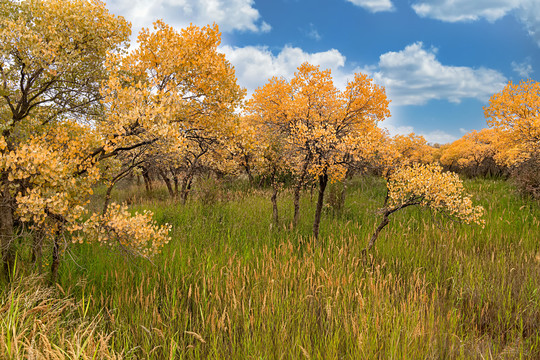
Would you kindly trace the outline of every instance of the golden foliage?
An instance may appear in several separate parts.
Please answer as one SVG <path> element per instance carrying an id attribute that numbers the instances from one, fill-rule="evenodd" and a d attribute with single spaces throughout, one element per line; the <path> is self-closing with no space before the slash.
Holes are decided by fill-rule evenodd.
<path id="1" fill-rule="evenodd" d="M 248 113 L 264 128 L 263 132 L 278 134 L 286 140 L 285 149 L 296 173 L 309 164 L 307 171 L 314 177 L 328 175 L 331 181 L 339 181 L 345 176 L 347 163 L 355 156 L 360 156 L 372 149 L 372 133 L 378 133 L 377 123 L 389 116 L 388 101 L 383 88 L 375 84 L 365 74 L 356 74 L 353 80 L 349 81 L 345 90 L 341 91 L 334 86 L 330 70 L 322 70 L 317 66 L 303 63 L 290 81 L 274 77 L 264 86 L 256 90 L 248 104 Z"/>
<path id="2" fill-rule="evenodd" d="M 82 224 L 82 230 L 85 238 L 107 245 L 118 245 L 124 250 L 146 257 L 150 257 L 160 252 L 161 248 L 170 241 L 169 233 L 171 226 L 167 224 L 159 226 L 152 220 L 153 214 L 150 210 L 131 215 L 126 206 L 113 203 L 109 205 L 106 213 L 102 215 L 93 214 L 89 219 Z M 83 237 L 78 237 L 74 241 L 82 241 Z"/>
<path id="3" fill-rule="evenodd" d="M 410 166 L 406 166 L 402 167 L 393 173 L 388 183 L 389 197 L 388 208 L 397 209 L 412 205 L 417 205 L 429 208 L 437 212 L 442 213 L 461 220 L 467 223 L 485 224 L 482 218 L 485 209 L 481 206 L 473 206 L 472 201 L 469 196 L 465 194 L 462 182 L 459 178 L 457 174 L 450 172 L 443 172 L 441 166 L 434 164 L 428 164 L 426 165 L 417 163 Z"/>
<path id="4" fill-rule="evenodd" d="M 498 146 L 499 152 L 496 159 L 500 162 L 508 165 L 512 165 L 520 163 L 530 158 L 532 154 L 540 152 L 540 83 L 531 79 L 519 83 L 515 85 L 510 81 L 501 92 L 493 95 L 489 102 L 489 106 L 484 108 L 485 115 L 487 119 L 487 123 L 496 130 L 500 139 Z"/>
<path id="5" fill-rule="evenodd" d="M 485 159 L 494 157 L 496 152 L 497 138 L 497 132 L 493 129 L 483 129 L 479 131 L 474 130 L 467 134 L 442 149 L 440 160 L 441 164 L 447 166 L 457 166 L 461 168 L 471 166 L 480 166 Z"/>

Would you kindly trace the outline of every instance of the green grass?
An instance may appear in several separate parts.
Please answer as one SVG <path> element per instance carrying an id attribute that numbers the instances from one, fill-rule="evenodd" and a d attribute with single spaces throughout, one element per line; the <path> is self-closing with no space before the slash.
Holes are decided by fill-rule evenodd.
<path id="1" fill-rule="evenodd" d="M 168 199 L 161 187 L 148 197 L 139 189 L 124 189 L 113 194 L 117 200 L 131 198 L 134 210 L 150 208 L 159 222 L 173 224 L 172 240 L 152 263 L 124 256 L 117 251 L 92 245 L 77 245 L 62 265 L 59 282 L 63 295 L 73 299 L 77 310 L 63 317 L 99 319 L 96 328 L 99 334 L 109 334 L 107 349 L 126 359 L 302 359 L 534 359 L 540 357 L 540 206 L 518 196 L 509 184 L 496 180 L 468 180 L 465 185 L 475 201 L 486 208 L 486 228 L 455 223 L 426 211 L 410 208 L 395 214 L 368 256 L 363 258 L 361 252 L 380 219 L 376 212 L 385 197 L 384 182 L 375 178 L 358 178 L 348 183 L 345 207 L 339 211 L 327 206 L 323 215 L 320 240 L 316 242 L 310 236 L 316 196 L 303 193 L 301 222 L 296 229 L 291 229 L 292 195 L 288 189 L 279 195 L 280 226 L 272 226 L 269 190 L 251 189 L 243 183 L 207 184 L 183 206 Z"/>

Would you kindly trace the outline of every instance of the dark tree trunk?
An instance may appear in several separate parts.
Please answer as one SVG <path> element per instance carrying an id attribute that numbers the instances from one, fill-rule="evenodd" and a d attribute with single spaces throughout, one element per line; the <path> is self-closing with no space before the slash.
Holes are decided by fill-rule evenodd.
<path id="1" fill-rule="evenodd" d="M 272 181 L 272 188 L 273 190 L 271 198 L 273 213 L 273 224 L 274 224 L 276 228 L 278 228 L 279 222 L 279 216 L 277 204 L 278 186 L 277 182 L 276 181 L 276 169 L 274 169 L 272 176 L 271 183 Z"/>
<path id="2" fill-rule="evenodd" d="M 368 245 L 362 252 L 365 253 L 370 250 L 374 246 L 375 242 L 378 237 L 380 233 L 389 222 L 389 216 L 394 213 L 402 209 L 410 206 L 414 206 L 420 204 L 422 198 L 413 198 L 407 202 L 397 207 L 389 208 L 385 208 L 383 214 L 383 218 L 381 222 L 376 229 L 374 233 L 370 239 Z"/>
<path id="3" fill-rule="evenodd" d="M 370 239 L 367 248 L 363 250 L 365 251 L 363 252 L 368 251 L 374 246 L 375 242 L 383 228 L 389 223 L 389 217 L 390 213 L 389 212 L 385 212 L 383 216 L 383 219 L 379 225 Z"/>
<path id="4" fill-rule="evenodd" d="M 182 187 L 181 200 L 183 205 L 185 205 L 190 191 L 193 177 L 193 173 L 191 172 L 185 176 L 182 183 Z"/>
<path id="5" fill-rule="evenodd" d="M 171 167 L 170 169 L 172 176 L 174 188 L 174 198 L 177 198 L 179 193 L 179 187 L 178 176 L 175 169 Z"/>
<path id="6" fill-rule="evenodd" d="M 151 194 L 150 193 L 152 189 L 152 184 L 148 169 L 143 167 L 142 174 L 145 184 L 145 186 L 147 194 Z"/>
<path id="7" fill-rule="evenodd" d="M 307 170 L 310 160 L 310 156 L 308 155 L 305 160 L 303 165 L 299 180 L 295 186 L 294 193 L 294 198 L 293 202 L 294 204 L 293 227 L 295 227 L 298 225 L 300 209 L 300 196 L 302 187 L 304 183 L 305 178 L 307 174 Z"/>
<path id="8" fill-rule="evenodd" d="M 54 237 L 52 256 L 51 271 L 51 284 L 56 284 L 58 279 L 58 273 L 60 261 L 60 247 L 61 227 L 56 233 Z"/>
<path id="9" fill-rule="evenodd" d="M 324 195 L 325 191 L 328 181 L 328 176 L 325 172 L 324 174 L 319 176 L 319 190 L 316 211 L 313 226 L 313 234 L 316 240 L 317 238 L 318 240 L 321 215 L 324 202 Z"/>
<path id="10" fill-rule="evenodd" d="M 254 180 L 254 178 L 252 174 L 251 169 L 249 162 L 249 158 L 246 156 L 244 156 L 244 168 L 248 177 L 250 184 L 253 184 Z"/>
<path id="11" fill-rule="evenodd" d="M 13 201 L 7 189 L 4 189 L 5 193 L 1 194 L 0 203 L 0 243 L 2 255 L 2 260 L 4 271 L 8 279 L 10 278 L 12 269 L 13 269 L 15 258 L 13 246 L 14 236 L 13 209 Z"/>
<path id="12" fill-rule="evenodd" d="M 175 197 L 175 193 L 173 189 L 173 186 L 170 179 L 168 177 L 163 170 L 159 169 L 159 174 L 165 183 L 169 193 L 170 197 L 173 198 Z"/>

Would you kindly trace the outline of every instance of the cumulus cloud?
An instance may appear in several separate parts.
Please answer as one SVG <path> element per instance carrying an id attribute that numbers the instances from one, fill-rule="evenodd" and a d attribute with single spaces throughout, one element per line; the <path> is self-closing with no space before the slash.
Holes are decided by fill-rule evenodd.
<path id="1" fill-rule="evenodd" d="M 504 16 L 510 11 L 516 8 L 520 1 L 518 0 L 478 0 L 474 1 L 466 0 L 422 0 L 412 5 L 412 7 L 419 16 L 424 17 L 429 17 L 448 22 L 473 21 L 483 18 L 492 22 Z"/>
<path id="2" fill-rule="evenodd" d="M 298 67 L 304 62 L 308 62 L 312 64 L 321 66 L 322 69 L 332 69 L 335 81 L 339 87 L 344 80 L 339 80 L 343 77 L 341 69 L 345 66 L 346 58 L 338 50 L 332 49 L 324 52 L 308 53 L 299 48 L 295 47 L 286 46 L 275 56 L 267 47 L 257 46 L 235 47 L 226 45 L 219 48 L 220 50 L 232 64 L 235 68 L 239 84 L 247 88 L 248 93 L 252 93 L 254 89 L 265 84 L 271 78 L 275 76 L 283 77 L 287 79 L 291 79 Z"/>
<path id="3" fill-rule="evenodd" d="M 517 73 L 520 77 L 525 78 L 529 78 L 532 73 L 534 72 L 532 67 L 530 58 L 528 58 L 523 62 L 522 63 L 512 62 L 511 64 L 513 71 Z"/>
<path id="4" fill-rule="evenodd" d="M 357 6 L 364 8 L 369 11 L 375 13 L 375 12 L 390 11 L 394 10 L 393 3 L 389 0 L 346 0 Z"/>
<path id="5" fill-rule="evenodd" d="M 524 25 L 530 35 L 537 43 L 540 47 L 540 2 L 537 0 L 477 0 L 473 1 L 469 0 L 420 0 L 411 6 L 419 16 L 432 18 L 448 22 L 474 21 L 482 19 L 493 22 L 501 18 L 510 13 L 516 16 Z"/>
<path id="6" fill-rule="evenodd" d="M 474 98 L 482 101 L 486 101 L 494 93 L 503 88 L 506 83 L 506 79 L 500 72 L 490 69 L 443 65 L 436 58 L 436 49 L 425 50 L 421 42 L 417 42 L 406 47 L 402 50 L 397 52 L 389 52 L 380 56 L 378 70 L 371 74 L 376 82 L 385 86 L 390 98 L 397 105 L 422 105 L 433 99 L 445 99 L 451 102 L 459 103 L 463 98 Z"/>
<path id="7" fill-rule="evenodd" d="M 149 27 L 157 19 L 162 19 L 167 23 L 177 28 L 182 28 L 187 26 L 191 23 L 201 26 L 216 22 L 222 31 L 240 31 L 263 32 L 270 31 L 271 26 L 262 20 L 258 11 L 254 6 L 254 0 L 155 0 L 151 1 L 143 0 L 111 0 L 107 2 L 107 7 L 115 14 L 124 16 L 128 20 L 132 22 L 134 32 L 137 33 L 140 28 Z"/>
<path id="8" fill-rule="evenodd" d="M 384 85 L 393 105 L 423 105 L 431 100 L 440 99 L 458 103 L 463 99 L 472 98 L 485 101 L 505 86 L 507 80 L 500 72 L 490 69 L 443 65 L 436 59 L 436 49 L 425 49 L 420 41 L 400 51 L 382 54 L 377 65 L 353 69 L 347 65 L 345 56 L 335 49 L 322 52 L 309 53 L 298 47 L 286 46 L 275 54 L 267 47 L 258 46 L 235 47 L 227 45 L 221 46 L 220 49 L 235 68 L 239 84 L 247 88 L 248 93 L 252 93 L 254 89 L 265 84 L 273 75 L 291 79 L 300 64 L 306 61 L 319 66 L 323 69 L 331 69 L 335 84 L 339 88 L 344 89 L 348 80 L 354 79 L 354 72 L 369 73 L 377 84 Z"/>

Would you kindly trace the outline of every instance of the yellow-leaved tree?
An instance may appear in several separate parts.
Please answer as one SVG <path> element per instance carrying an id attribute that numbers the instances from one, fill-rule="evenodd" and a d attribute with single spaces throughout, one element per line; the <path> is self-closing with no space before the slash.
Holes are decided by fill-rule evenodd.
<path id="1" fill-rule="evenodd" d="M 389 222 L 389 216 L 402 209 L 412 206 L 419 206 L 430 209 L 438 213 L 442 213 L 450 217 L 464 222 L 468 224 L 473 223 L 484 225 L 483 214 L 485 209 L 481 206 L 473 206 L 471 199 L 464 191 L 462 182 L 457 174 L 450 172 L 445 172 L 438 164 L 428 164 L 414 163 L 410 165 L 405 165 L 393 172 L 388 182 L 388 200 L 381 210 L 383 218 L 370 239 L 366 251 L 372 248 L 380 232 Z"/>
<path id="2" fill-rule="evenodd" d="M 496 152 L 496 148 L 498 141 L 497 134 L 494 129 L 483 129 L 479 131 L 474 130 L 466 134 L 461 138 L 442 148 L 441 152 L 440 163 L 451 170 L 456 169 L 467 173 L 472 176 L 485 175 L 489 174 L 494 175 L 500 174 L 502 170 L 494 164 L 494 159 Z"/>
<path id="3" fill-rule="evenodd" d="M 498 160 L 509 165 L 514 165 L 524 161 L 534 155 L 540 153 L 540 83 L 531 79 L 518 84 L 508 83 L 502 91 L 493 95 L 489 102 L 489 106 L 485 107 L 484 110 L 488 125 L 496 129 L 500 138 L 499 149 Z"/>
<path id="4" fill-rule="evenodd" d="M 146 144 L 150 138 L 138 136 L 153 130 L 163 135 L 170 129 L 164 121 L 147 121 L 148 118 L 157 119 L 157 109 L 138 114 L 139 123 L 131 129 L 122 128 L 126 123 L 115 117 L 115 110 L 101 101 L 111 94 L 100 90 L 103 82 L 108 80 L 107 60 L 110 69 L 117 65 L 115 60 L 126 51 L 131 26 L 124 19 L 110 14 L 102 2 L 95 0 L 34 0 L 22 1 L 0 0 L 0 117 L 0 233 L 3 263 L 8 274 L 13 265 L 14 255 L 13 242 L 26 229 L 30 229 L 33 240 L 33 257 L 39 264 L 44 240 L 50 240 L 52 244 L 52 280 L 57 278 L 63 235 L 87 230 L 90 237 L 98 227 L 100 236 L 93 236 L 95 240 L 102 241 L 105 235 L 139 255 L 149 255 L 157 251 L 168 239 L 168 226 L 161 227 L 151 221 L 151 213 L 140 214 L 133 217 L 123 208 L 116 205 L 101 215 L 95 215 L 85 222 L 85 208 L 94 184 L 102 177 L 101 164 L 114 159 L 122 153 Z M 121 97 L 131 96 L 131 101 L 152 94 L 118 93 Z M 132 230 L 127 224 L 132 220 L 136 223 Z"/>
<path id="5" fill-rule="evenodd" d="M 488 125 L 495 129 L 497 136 L 495 160 L 504 165 L 508 166 L 516 183 L 521 190 L 540 200 L 540 82 L 529 79 L 518 84 L 508 83 L 502 91 L 493 95 L 489 102 L 489 106 L 485 107 L 484 110 Z"/>
<path id="6" fill-rule="evenodd" d="M 126 56 L 119 57 L 112 62 L 121 64 L 111 69 L 112 76 L 104 90 L 106 105 L 116 117 L 105 122 L 104 133 L 108 133 L 109 141 L 113 142 L 121 131 L 130 132 L 130 142 L 141 141 L 143 135 L 148 143 L 153 143 L 154 151 L 148 152 L 146 163 L 151 164 L 168 185 L 172 196 L 176 196 L 179 192 L 184 202 L 197 168 L 203 164 L 223 163 L 215 160 L 226 152 L 224 148 L 234 133 L 237 123 L 236 109 L 240 104 L 245 92 L 237 83 L 234 68 L 217 49 L 222 39 L 217 25 L 201 27 L 193 25 L 179 31 L 160 21 L 156 21 L 153 30 L 143 29 L 138 37 L 138 48 Z M 157 143 L 162 139 L 178 139 L 177 145 L 169 143 L 166 147 Z M 153 130 L 140 133 L 140 126 L 142 121 L 150 122 L 146 128 Z M 121 136 L 119 141 L 125 141 L 127 137 Z M 159 151 L 155 151 L 156 146 L 160 146 Z M 132 146 L 126 143 L 124 147 Z"/>
<path id="7" fill-rule="evenodd" d="M 389 116 L 388 101 L 383 87 L 377 85 L 364 74 L 355 74 L 354 79 L 350 80 L 344 90 L 340 90 L 334 85 L 330 70 L 322 70 L 316 66 L 304 62 L 290 81 L 274 77 L 264 86 L 256 90 L 248 104 L 248 111 L 267 131 L 278 134 L 285 139 L 288 155 L 297 178 L 294 200 L 294 215 L 293 224 L 298 223 L 300 190 L 307 178 L 315 179 L 319 186 L 319 191 L 313 227 L 313 237 L 318 238 L 320 220 L 326 186 L 329 181 L 339 181 L 343 179 L 347 170 L 347 163 L 352 159 L 352 155 L 369 149 L 370 134 L 379 122 Z"/>

